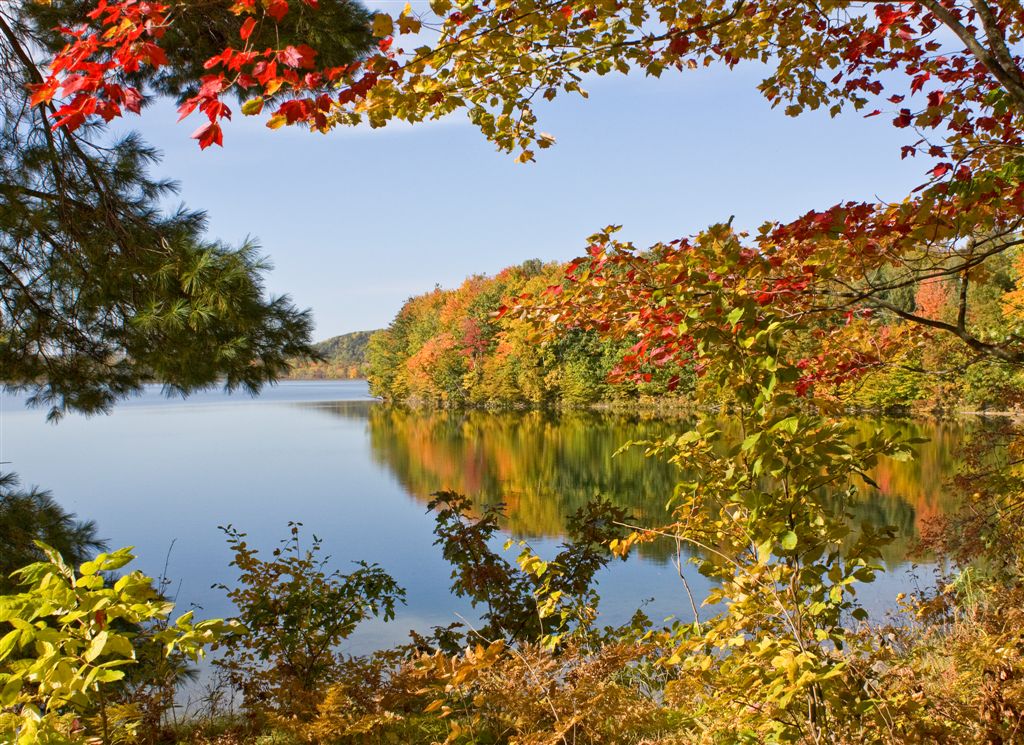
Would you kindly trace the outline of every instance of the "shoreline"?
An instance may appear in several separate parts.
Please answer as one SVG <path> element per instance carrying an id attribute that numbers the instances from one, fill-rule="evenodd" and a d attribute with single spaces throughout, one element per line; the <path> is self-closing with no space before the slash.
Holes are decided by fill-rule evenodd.
<path id="1" fill-rule="evenodd" d="M 453 404 L 422 399 L 408 399 L 400 401 L 380 399 L 381 403 L 413 409 L 464 411 L 533 411 L 562 412 L 583 410 L 603 413 L 622 414 L 660 415 L 670 417 L 701 413 L 717 413 L 728 416 L 733 410 L 726 406 L 702 406 L 696 402 L 679 400 L 661 401 L 644 400 L 612 401 L 599 401 L 582 404 L 559 402 L 548 404 L 537 404 L 529 402 L 475 404 L 471 403 Z M 987 418 L 1005 418 L 1024 422 L 1024 410 L 983 410 L 963 408 L 935 409 L 883 409 L 851 408 L 844 411 L 847 416 L 862 416 L 895 419 L 922 419 L 945 420 L 970 417 Z"/>
<path id="2" fill-rule="evenodd" d="M 649 398 L 626 400 L 608 400 L 577 404 L 565 402 L 539 404 L 525 401 L 485 403 L 481 404 L 465 403 L 454 404 L 419 398 L 397 401 L 378 398 L 381 403 L 417 409 L 445 410 L 512 411 L 540 411 L 561 412 L 581 409 L 598 412 L 660 414 L 676 416 L 692 413 L 716 411 L 725 414 L 729 413 L 728 407 L 704 407 L 692 401 L 672 398 L 660 400 Z M 940 420 L 960 417 L 1005 418 L 1024 421 L 1024 410 L 960 408 L 940 409 L 916 409 L 912 408 L 893 409 L 851 408 L 845 412 L 850 415 L 873 416 L 897 419 L 906 418 L 928 418 Z M 279 382 L 344 382 L 367 381 L 365 377 L 350 378 L 346 377 L 290 376 Z"/>

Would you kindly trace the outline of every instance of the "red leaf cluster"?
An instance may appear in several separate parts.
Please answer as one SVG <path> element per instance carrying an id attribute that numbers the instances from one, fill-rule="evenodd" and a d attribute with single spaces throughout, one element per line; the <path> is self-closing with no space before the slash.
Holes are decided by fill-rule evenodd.
<path id="1" fill-rule="evenodd" d="M 251 108 L 244 108 L 245 113 L 259 113 L 270 100 L 276 103 L 269 125 L 302 123 L 316 129 L 327 129 L 330 109 L 363 99 L 380 79 L 377 69 L 395 64 L 386 44 L 382 44 L 379 57 L 342 67 L 319 67 L 317 50 L 307 44 L 258 48 L 253 42 L 262 23 L 279 23 L 289 12 L 291 0 L 270 0 L 264 4 L 253 0 L 238 0 L 231 9 L 239 16 L 238 34 L 242 48 L 228 47 L 203 62 L 209 73 L 201 79 L 199 91 L 178 108 L 182 119 L 198 111 L 208 120 L 192 134 L 202 148 L 223 144 L 222 122 L 233 114 L 224 97 L 233 93 L 256 97 Z M 53 126 L 74 130 L 96 115 L 108 121 L 128 111 L 138 113 L 142 102 L 142 92 L 124 82 L 125 76 L 147 65 L 155 69 L 169 62 L 159 43 L 169 22 L 169 6 L 140 0 L 103 1 L 87 16 L 96 28 L 63 29 L 70 42 L 55 58 L 46 81 L 32 88 L 31 104 L 45 107 L 60 99 Z M 339 90 L 334 89 L 343 79 L 350 82 Z M 316 0 L 302 0 L 315 9 Z"/>

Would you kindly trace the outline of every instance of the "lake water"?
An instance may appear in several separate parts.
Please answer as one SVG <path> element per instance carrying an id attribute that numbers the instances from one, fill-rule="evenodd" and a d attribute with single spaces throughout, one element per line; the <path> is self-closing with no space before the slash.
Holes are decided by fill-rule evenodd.
<path id="1" fill-rule="evenodd" d="M 679 430 L 680 422 L 593 412 L 426 412 L 387 407 L 370 398 L 364 381 L 282 383 L 253 399 L 244 394 L 202 393 L 185 400 L 164 398 L 157 387 L 117 407 L 109 417 L 68 416 L 57 425 L 46 424 L 44 410 L 26 410 L 20 398 L 0 395 L 0 459 L 27 484 L 51 490 L 61 505 L 96 522 L 112 548 L 135 544 L 141 570 L 159 576 L 166 562 L 181 611 L 195 604 L 204 616 L 227 616 L 233 609 L 213 584 L 235 580 L 220 525 L 233 524 L 267 554 L 288 532 L 288 521 L 298 521 L 321 538 L 339 569 L 357 559 L 378 562 L 408 590 L 407 604 L 392 623 L 366 623 L 347 644 L 355 654 L 406 640 L 409 631 L 476 617 L 468 603 L 450 595 L 450 569 L 433 543 L 433 520 L 424 507 L 432 492 L 447 488 L 467 494 L 479 504 L 505 502 L 509 534 L 528 538 L 541 554 L 554 553 L 565 516 L 599 493 L 627 506 L 641 519 L 659 516 L 676 478 L 670 468 L 632 452 L 610 457 L 623 442 Z M 885 463 L 873 474 L 883 493 L 866 494 L 857 517 L 897 526 L 901 533 L 884 558 L 890 570 L 872 587 L 869 602 L 875 609 L 888 607 L 893 595 L 915 579 L 905 556 L 923 520 L 953 507 L 942 483 L 966 423 L 887 422 L 884 426 L 931 438 L 915 463 Z M 654 620 L 686 612 L 686 598 L 669 550 L 655 545 L 625 562 L 617 562 L 601 573 L 602 621 L 624 622 L 640 604 Z M 702 593 L 707 582 L 690 568 L 688 575 L 695 593 Z"/>

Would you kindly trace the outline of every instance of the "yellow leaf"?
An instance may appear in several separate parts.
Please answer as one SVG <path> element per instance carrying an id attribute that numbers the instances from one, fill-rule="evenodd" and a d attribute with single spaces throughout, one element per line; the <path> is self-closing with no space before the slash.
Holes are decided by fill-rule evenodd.
<path id="1" fill-rule="evenodd" d="M 411 16 L 403 14 L 398 20 L 398 29 L 400 34 L 411 34 L 418 33 L 420 30 L 422 25 L 420 20 Z"/>
<path id="2" fill-rule="evenodd" d="M 258 115 L 262 110 L 264 101 L 262 97 L 257 97 L 248 100 L 243 103 L 241 107 L 241 110 L 244 115 Z"/>
<path id="3" fill-rule="evenodd" d="M 268 120 L 266 125 L 268 128 L 276 130 L 285 125 L 287 121 L 285 115 L 275 115 Z"/>
<path id="4" fill-rule="evenodd" d="M 108 631 L 102 631 L 93 638 L 88 648 L 82 656 L 87 662 L 91 662 L 97 658 L 103 651 L 106 645 L 108 638 Z"/>
<path id="5" fill-rule="evenodd" d="M 374 18 L 372 26 L 372 33 L 378 37 L 385 37 L 391 35 L 394 30 L 394 24 L 392 19 L 389 15 L 382 13 L 378 13 Z"/>

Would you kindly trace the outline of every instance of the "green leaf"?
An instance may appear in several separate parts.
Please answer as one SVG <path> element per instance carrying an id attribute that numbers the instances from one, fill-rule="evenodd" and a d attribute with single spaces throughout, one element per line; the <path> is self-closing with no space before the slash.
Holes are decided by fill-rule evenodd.
<path id="1" fill-rule="evenodd" d="M 913 452 L 909 450 L 902 450 L 900 451 L 896 451 L 888 454 L 889 458 L 896 461 L 903 461 L 903 462 L 912 460 L 914 456 Z"/>
<path id="2" fill-rule="evenodd" d="M 119 634 L 115 634 L 108 637 L 105 649 L 108 653 L 119 655 L 128 658 L 134 658 L 134 650 L 128 638 Z"/>
<path id="3" fill-rule="evenodd" d="M 798 541 L 796 533 L 792 531 L 788 531 L 783 534 L 780 540 L 780 545 L 787 550 L 792 550 L 796 548 Z"/>
<path id="4" fill-rule="evenodd" d="M 95 574 L 99 569 L 99 565 L 97 561 L 87 561 L 79 566 L 79 573 L 84 576 L 90 576 Z"/>
<path id="5" fill-rule="evenodd" d="M 771 427 L 770 431 L 776 431 L 783 430 L 788 432 L 791 434 L 796 434 L 799 423 L 799 417 L 795 416 L 791 416 L 780 421 Z"/>
<path id="6" fill-rule="evenodd" d="M 18 676 L 11 676 L 0 691 L 0 706 L 11 706 L 15 701 L 22 688 L 23 682 L 22 678 Z"/>
<path id="7" fill-rule="evenodd" d="M 96 677 L 96 681 L 105 683 L 114 682 L 123 679 L 125 675 L 124 671 L 109 669 L 99 671 Z"/>
<path id="8" fill-rule="evenodd" d="M 258 114 L 263 110 L 264 100 L 262 97 L 255 97 L 244 102 L 241 107 L 242 114 L 249 116 Z"/>

